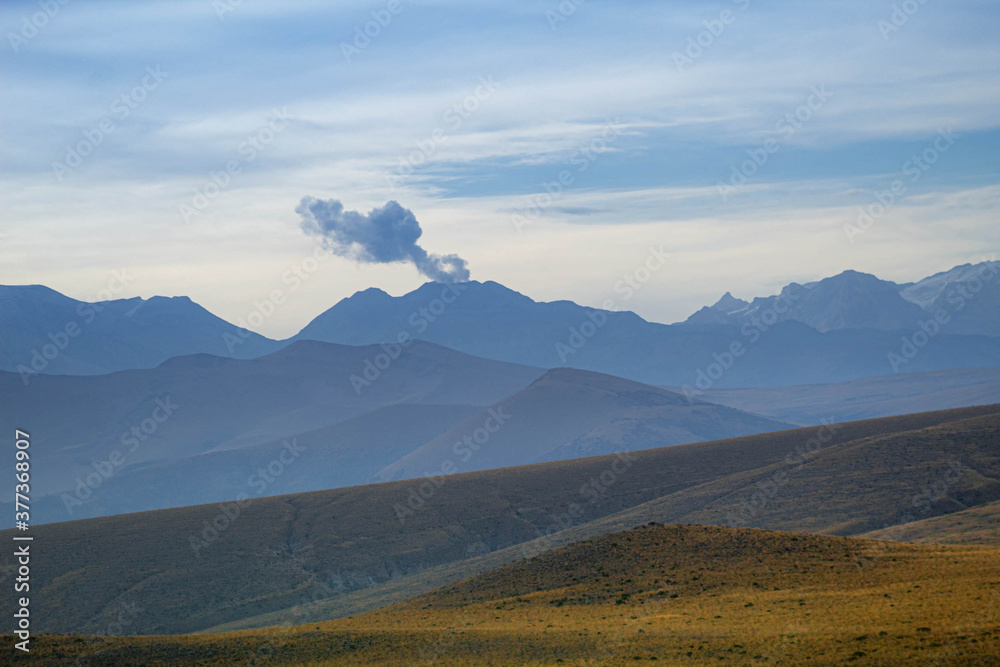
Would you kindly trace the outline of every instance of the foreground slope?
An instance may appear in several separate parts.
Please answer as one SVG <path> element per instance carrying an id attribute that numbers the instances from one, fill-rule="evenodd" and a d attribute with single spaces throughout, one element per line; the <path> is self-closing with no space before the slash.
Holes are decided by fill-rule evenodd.
<path id="1" fill-rule="evenodd" d="M 999 548 L 920 546 L 802 534 L 709 527 L 651 525 L 576 543 L 531 559 L 490 571 L 445 588 L 384 609 L 326 623 L 208 636 L 116 638 L 45 637 L 37 640 L 36 659 L 45 662 L 84 656 L 92 666 L 121 663 L 218 665 L 257 659 L 273 665 L 554 664 L 632 664 L 636 661 L 665 660 L 670 664 L 933 664 L 990 664 L 1000 658 L 1000 557 Z"/>
<path id="2" fill-rule="evenodd" d="M 778 464 L 816 435 L 816 429 L 796 430 L 636 452 L 627 456 L 611 455 L 418 480 L 257 499 L 242 504 L 206 505 L 38 526 L 31 530 L 44 554 L 32 571 L 38 631 L 97 632 L 119 615 L 124 605 L 139 604 L 146 610 L 126 627 L 125 633 L 190 632 L 290 608 L 318 599 L 330 601 L 456 563 L 501 552 L 510 561 L 523 555 L 523 545 L 535 539 L 535 551 L 559 546 L 559 539 L 582 529 L 608 532 L 637 524 L 598 526 L 596 520 L 734 475 Z M 958 421 L 990 420 L 994 431 L 1000 427 L 999 405 L 843 424 L 823 444 L 828 450 L 902 432 L 913 433 Z M 809 517 L 830 517 L 827 524 L 811 518 L 812 530 L 836 530 L 845 498 L 863 507 L 863 487 L 845 485 L 833 502 L 818 503 L 810 488 L 794 500 Z M 954 438 L 969 448 L 968 467 L 995 466 L 995 440 L 980 441 L 957 430 Z M 930 507 L 936 515 L 959 508 L 965 487 L 955 486 Z M 13 556 L 7 552 L 2 559 L 8 578 L 13 574 Z M 438 584 L 463 577 L 459 567 Z M 867 465 L 878 471 L 877 460 Z"/>
<path id="3" fill-rule="evenodd" d="M 975 411 L 961 411 L 967 418 L 930 426 L 837 441 L 837 429 L 820 428 L 792 432 L 800 437 L 781 461 L 695 483 L 587 522 L 573 522 L 568 511 L 558 515 L 560 524 L 531 541 L 470 558 L 463 563 L 467 571 L 478 572 L 586 538 L 622 530 L 641 522 L 657 522 L 729 525 L 850 535 L 866 534 L 897 540 L 922 539 L 928 541 L 1000 545 L 1000 525 L 991 520 L 1000 491 L 1000 415 L 973 416 Z M 462 573 L 454 564 L 444 564 L 421 573 L 403 577 L 375 588 L 219 626 L 216 631 L 268 626 L 294 619 L 320 619 L 346 615 L 374 608 L 455 581 Z M 918 426 L 907 419 L 899 425 Z"/>

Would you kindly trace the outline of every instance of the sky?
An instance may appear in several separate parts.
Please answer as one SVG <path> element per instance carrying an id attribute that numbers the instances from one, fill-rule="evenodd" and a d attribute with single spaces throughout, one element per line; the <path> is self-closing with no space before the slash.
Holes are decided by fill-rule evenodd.
<path id="1" fill-rule="evenodd" d="M 1000 5 L 989 1 L 895 0 L 665 2 L 548 0 L 514 2 L 202 0 L 134 3 L 39 0 L 0 4 L 0 74 L 5 102 L 0 109 L 0 284 L 45 284 L 74 298 L 186 295 L 231 322 L 268 309 L 261 334 L 286 338 L 342 298 L 372 286 L 402 295 L 429 279 L 411 262 L 359 261 L 302 229 L 301 202 L 334 200 L 359 221 L 394 200 L 418 222 L 420 253 L 463 260 L 473 280 L 493 280 L 541 301 L 568 299 L 593 307 L 606 302 L 624 276 L 643 278 L 633 296 L 617 305 L 660 323 L 680 320 L 729 291 L 742 298 L 772 294 L 791 281 L 806 282 L 854 269 L 903 283 L 993 255 L 1000 245 L 1000 41 Z M 645 272 L 651 253 L 670 258 Z M 278 292 L 283 298 L 274 309 L 263 304 Z"/>

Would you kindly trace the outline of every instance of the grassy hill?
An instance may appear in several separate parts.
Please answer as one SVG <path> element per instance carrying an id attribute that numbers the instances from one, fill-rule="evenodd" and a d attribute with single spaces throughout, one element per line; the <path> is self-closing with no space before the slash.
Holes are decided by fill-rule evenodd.
<path id="1" fill-rule="evenodd" d="M 796 452 L 779 462 L 726 476 L 670 494 L 601 519 L 599 530 L 618 529 L 648 521 L 744 526 L 850 535 L 858 535 L 888 526 L 948 514 L 1000 499 L 1000 420 L 993 414 L 929 427 L 858 439 L 847 443 L 822 447 L 810 454 Z"/>
<path id="2" fill-rule="evenodd" d="M 37 641 L 33 664 L 56 664 L 82 655 L 89 665 L 250 664 L 299 665 L 473 665 L 632 664 L 649 661 L 696 665 L 717 664 L 992 664 L 1000 653 L 1000 548 L 912 545 L 861 539 L 714 527 L 652 525 L 587 540 L 476 576 L 436 591 L 374 612 L 322 623 L 225 634 L 175 637 L 43 637 Z"/>
<path id="3" fill-rule="evenodd" d="M 410 596 L 428 584 L 409 584 L 382 596 L 381 589 L 427 575 L 433 588 L 466 577 L 471 571 L 457 564 L 480 562 L 492 566 L 585 537 L 629 527 L 624 511 L 662 498 L 783 463 L 789 453 L 807 445 L 818 431 L 807 428 L 719 441 L 464 474 L 251 500 L 243 505 L 212 504 L 33 527 L 39 559 L 32 573 L 37 629 L 52 632 L 100 632 L 132 603 L 145 609 L 122 630 L 131 633 L 192 632 L 292 608 L 316 600 L 325 605 L 351 595 L 371 594 L 379 605 Z M 966 464 L 981 476 L 993 470 L 1000 405 L 842 424 L 823 445 L 824 453 L 908 431 L 904 441 L 916 441 L 924 428 L 939 448 L 911 446 L 914 458 L 949 445 L 935 428 L 963 421 L 973 427 L 957 426 L 948 437 L 967 448 Z M 800 485 L 794 501 L 811 531 L 843 531 L 842 505 L 820 491 L 855 497 L 863 487 Z M 958 509 L 967 487 L 955 485 L 931 508 L 935 515 Z M 863 448 L 853 451 L 873 474 L 873 485 L 890 480 L 875 457 L 865 461 Z M 10 553 L 2 561 L 9 582 L 14 562 Z"/>
<path id="4" fill-rule="evenodd" d="M 950 514 L 910 522 L 870 532 L 865 536 L 880 539 L 936 544 L 967 544 L 996 545 L 1000 540 L 1000 502 L 994 502 Z"/>

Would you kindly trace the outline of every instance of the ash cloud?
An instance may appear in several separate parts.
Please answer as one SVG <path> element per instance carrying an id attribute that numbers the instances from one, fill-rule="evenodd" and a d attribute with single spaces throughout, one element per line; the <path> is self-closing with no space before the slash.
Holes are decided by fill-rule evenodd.
<path id="1" fill-rule="evenodd" d="M 307 196 L 302 199 L 296 209 L 301 218 L 300 226 L 305 233 L 322 237 L 322 245 L 334 254 L 364 263 L 389 263 L 404 262 L 411 263 L 424 275 L 434 281 L 447 283 L 469 281 L 470 275 L 466 260 L 454 254 L 442 255 L 430 254 L 417 243 L 423 232 L 413 213 L 393 200 L 364 214 L 358 211 L 346 211 L 339 200 L 323 200 Z"/>

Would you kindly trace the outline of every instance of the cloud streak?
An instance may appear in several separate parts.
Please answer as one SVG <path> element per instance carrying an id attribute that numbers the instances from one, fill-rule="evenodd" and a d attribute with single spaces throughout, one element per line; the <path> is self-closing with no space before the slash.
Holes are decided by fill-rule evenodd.
<path id="1" fill-rule="evenodd" d="M 466 260 L 454 254 L 442 255 L 430 254 L 417 243 L 423 232 L 412 211 L 404 208 L 395 201 L 390 201 L 380 208 L 374 208 L 366 214 L 356 211 L 345 211 L 342 203 L 336 199 L 323 200 L 308 196 L 302 199 L 296 209 L 301 218 L 300 227 L 308 234 L 321 237 L 323 246 L 332 253 L 362 263 L 380 264 L 387 263 L 412 263 L 420 273 L 434 281 L 447 283 L 469 281 L 470 275 Z"/>

